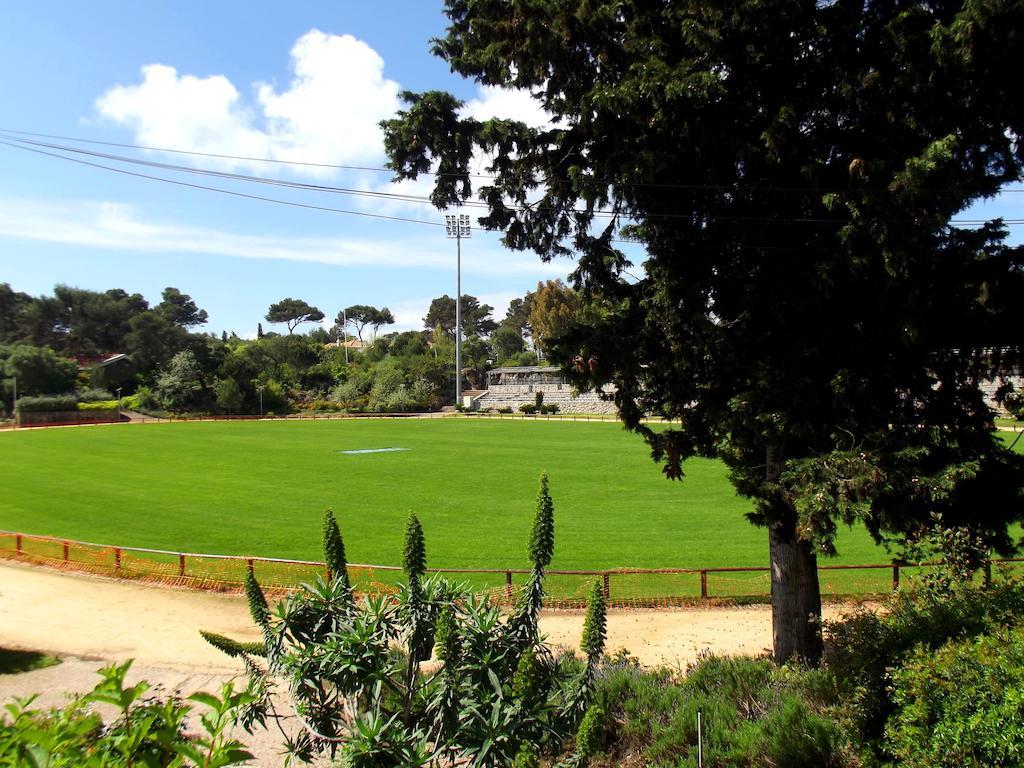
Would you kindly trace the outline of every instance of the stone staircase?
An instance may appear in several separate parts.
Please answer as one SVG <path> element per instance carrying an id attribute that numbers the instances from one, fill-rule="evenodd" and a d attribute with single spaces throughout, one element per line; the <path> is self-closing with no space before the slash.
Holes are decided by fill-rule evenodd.
<path id="1" fill-rule="evenodd" d="M 574 396 L 571 389 L 567 385 L 549 384 L 540 384 L 531 386 L 515 385 L 494 387 L 473 399 L 473 410 L 483 410 L 503 408 L 510 408 L 517 413 L 520 405 L 535 403 L 536 391 L 544 392 L 543 405 L 558 405 L 561 413 L 615 414 L 615 403 L 601 399 L 595 392 L 580 393 Z M 615 390 L 606 388 L 606 394 L 610 394 Z"/>

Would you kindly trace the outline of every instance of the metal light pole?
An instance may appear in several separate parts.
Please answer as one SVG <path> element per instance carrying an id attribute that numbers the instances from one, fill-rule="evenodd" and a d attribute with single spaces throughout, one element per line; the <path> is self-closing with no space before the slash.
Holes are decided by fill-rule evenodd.
<path id="1" fill-rule="evenodd" d="M 445 214 L 446 237 L 450 239 L 456 239 L 457 247 L 457 286 L 456 309 L 456 362 L 455 366 L 456 382 L 456 406 L 462 406 L 461 373 L 461 239 L 471 237 L 470 218 L 468 214 Z"/>
<path id="2" fill-rule="evenodd" d="M 117 415 L 119 420 L 121 417 L 121 411 L 122 407 L 121 396 L 122 387 L 118 387 L 116 391 L 117 395 Z"/>
<path id="3" fill-rule="evenodd" d="M 19 424 L 19 416 L 17 406 L 17 377 L 13 376 L 13 406 L 14 428 L 18 428 Z"/>
<path id="4" fill-rule="evenodd" d="M 347 365 L 349 361 L 347 342 L 347 311 L 343 308 L 343 332 L 345 355 L 345 361 Z"/>

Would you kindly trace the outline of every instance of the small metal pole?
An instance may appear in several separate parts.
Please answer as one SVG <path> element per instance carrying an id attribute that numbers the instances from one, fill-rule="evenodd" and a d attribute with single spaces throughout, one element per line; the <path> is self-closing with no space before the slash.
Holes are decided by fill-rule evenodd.
<path id="1" fill-rule="evenodd" d="M 700 573 L 701 587 L 701 599 L 707 599 L 708 595 L 707 582 L 707 571 L 702 569 Z"/>
<path id="2" fill-rule="evenodd" d="M 179 554 L 179 576 L 184 576 L 185 572 L 185 554 Z"/>
<path id="3" fill-rule="evenodd" d="M 22 552 L 22 535 L 17 533 L 15 537 L 16 549 L 16 553 L 20 555 Z"/>
<path id="4" fill-rule="evenodd" d="M 63 559 L 65 562 L 69 560 L 69 542 L 65 541 L 63 543 Z"/>
<path id="5" fill-rule="evenodd" d="M 702 737 L 702 712 L 699 710 L 697 714 L 697 725 L 698 747 L 698 768 L 702 768 L 703 764 Z"/>
<path id="6" fill-rule="evenodd" d="M 892 582 L 892 588 L 894 592 L 899 590 L 900 582 L 900 574 L 899 565 L 894 563 L 893 565 Z"/>
<path id="7" fill-rule="evenodd" d="M 512 579 L 512 574 L 511 570 L 507 570 L 505 575 L 506 577 L 506 595 L 510 600 L 513 594 Z"/>
<path id="8" fill-rule="evenodd" d="M 121 549 L 118 547 L 114 549 L 114 554 L 115 568 L 120 570 L 121 566 Z"/>
<path id="9" fill-rule="evenodd" d="M 606 601 L 610 598 L 610 573 L 606 571 L 603 575 L 603 589 L 604 597 Z"/>

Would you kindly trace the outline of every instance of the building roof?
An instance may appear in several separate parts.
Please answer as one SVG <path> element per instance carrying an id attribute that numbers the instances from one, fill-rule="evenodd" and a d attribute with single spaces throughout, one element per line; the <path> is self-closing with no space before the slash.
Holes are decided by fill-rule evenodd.
<path id="1" fill-rule="evenodd" d="M 104 367 L 120 361 L 128 359 L 128 355 L 124 353 L 109 353 L 109 354 L 94 356 L 80 356 L 74 358 L 77 366 L 78 370 L 87 370 Z"/>

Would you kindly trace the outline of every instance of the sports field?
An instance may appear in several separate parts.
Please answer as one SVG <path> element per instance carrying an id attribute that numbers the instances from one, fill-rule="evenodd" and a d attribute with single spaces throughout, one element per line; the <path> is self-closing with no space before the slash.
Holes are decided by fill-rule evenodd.
<path id="1" fill-rule="evenodd" d="M 426 531 L 429 564 L 434 567 L 514 568 L 527 566 L 525 552 L 540 471 L 549 472 L 556 517 L 556 551 L 552 568 L 766 566 L 766 533 L 744 520 L 750 502 L 734 496 L 721 463 L 692 459 L 682 483 L 666 481 L 641 440 L 614 423 L 462 420 L 374 420 L 181 423 L 19 431 L 0 435 L 0 464 L 3 468 L 0 529 L 96 542 L 193 552 L 318 559 L 321 513 L 330 506 L 339 518 L 351 562 L 399 564 L 404 520 L 411 509 L 419 515 Z M 889 558 L 861 529 L 840 532 L 838 563 L 886 562 Z M 366 453 L 342 453 L 385 448 L 408 450 Z"/>

